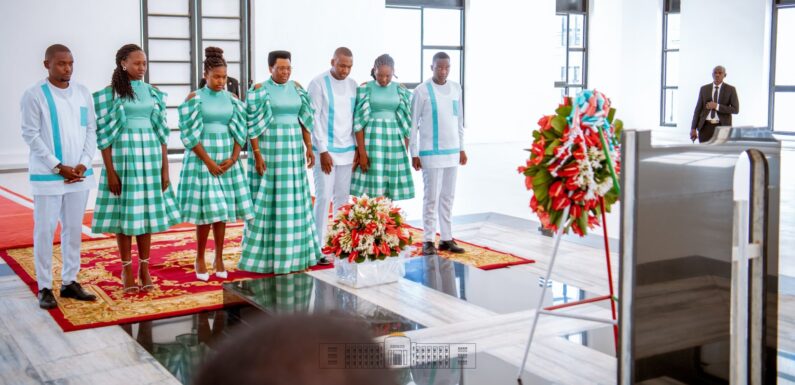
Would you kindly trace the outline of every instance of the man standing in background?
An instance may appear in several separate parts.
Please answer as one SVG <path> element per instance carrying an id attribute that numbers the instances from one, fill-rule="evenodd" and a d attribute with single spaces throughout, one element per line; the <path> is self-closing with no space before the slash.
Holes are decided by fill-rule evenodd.
<path id="1" fill-rule="evenodd" d="M 713 69 L 713 83 L 702 86 L 699 92 L 698 100 L 695 109 L 691 127 L 690 137 L 694 142 L 697 138 L 701 144 L 711 139 L 717 126 L 732 126 L 732 114 L 737 114 L 739 111 L 739 103 L 735 87 L 723 82 L 727 74 L 725 68 L 719 65 Z"/>

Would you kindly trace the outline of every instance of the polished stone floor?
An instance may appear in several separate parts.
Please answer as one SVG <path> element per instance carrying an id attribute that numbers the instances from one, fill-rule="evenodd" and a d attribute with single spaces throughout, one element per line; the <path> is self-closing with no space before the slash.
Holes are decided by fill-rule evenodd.
<path id="1" fill-rule="evenodd" d="M 447 375 L 464 379 L 447 383 L 483 383 L 483 378 L 512 382 L 513 375 L 498 379 L 502 373 L 513 372 L 520 363 L 533 308 L 542 283 L 539 279 L 547 263 L 553 240 L 538 234 L 527 205 L 529 196 L 515 172 L 515 166 L 523 162 L 522 142 L 469 146 L 470 164 L 459 173 L 454 234 L 457 238 L 537 260 L 536 264 L 486 271 L 452 265 L 453 285 L 438 275 L 439 289 L 430 287 L 425 260 L 408 265 L 406 277 L 397 284 L 357 290 L 338 285 L 332 271 L 311 272 L 314 291 L 321 287 L 330 289 L 333 298 L 344 297 L 369 304 L 356 310 L 376 309 L 414 341 L 430 343 L 468 342 L 477 345 L 477 361 L 483 372 L 464 370 Z M 187 382 L 202 354 L 249 316 L 263 312 L 253 306 L 236 313 L 221 311 L 137 324 L 63 333 L 47 314 L 39 310 L 32 295 L 4 264 L 0 266 L 0 384 L 130 384 L 173 384 Z M 615 361 L 610 328 L 598 323 L 542 316 L 537 337 L 528 362 L 526 383 L 609 384 L 615 383 Z M 780 256 L 779 384 L 795 384 L 795 219 L 795 176 L 786 172 L 795 161 L 793 147 L 786 142 L 782 157 Z M 607 294 L 604 260 L 598 236 L 581 239 L 566 237 L 552 278 L 549 304 Z M 3 173 L 1 185 L 29 196 L 25 172 Z M 606 303 L 596 303 L 561 310 L 567 312 L 606 318 L 611 317 Z M 421 213 L 419 198 L 402 203 L 410 219 L 416 221 Z M 609 234 L 618 235 L 618 215 L 608 217 Z M 498 200 L 481 186 L 501 186 Z M 171 175 L 179 175 L 179 163 L 172 163 Z M 676 383 L 663 378 L 650 383 Z M 421 177 L 415 174 L 415 183 L 421 187 Z"/>

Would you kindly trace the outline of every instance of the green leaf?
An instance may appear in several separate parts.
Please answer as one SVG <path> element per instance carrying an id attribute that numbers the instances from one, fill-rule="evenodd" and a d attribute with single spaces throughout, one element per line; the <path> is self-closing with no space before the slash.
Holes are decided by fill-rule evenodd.
<path id="1" fill-rule="evenodd" d="M 564 130 L 567 125 L 567 123 L 566 118 L 560 116 L 556 116 L 551 120 L 551 124 L 554 130 L 558 135 L 562 135 Z"/>
<path id="2" fill-rule="evenodd" d="M 623 130 L 623 121 L 616 119 L 614 123 L 614 129 L 615 137 L 620 139 L 621 133 Z"/>
<path id="3" fill-rule="evenodd" d="M 552 140 L 556 139 L 560 137 L 557 133 L 552 130 L 545 130 L 547 131 L 543 131 L 542 134 L 547 140 Z"/>
<path id="4" fill-rule="evenodd" d="M 556 114 L 560 116 L 567 117 L 569 116 L 572 110 L 572 107 L 570 106 L 560 106 L 560 107 L 556 109 Z"/>
<path id="5" fill-rule="evenodd" d="M 579 227 L 583 232 L 587 232 L 588 226 L 587 228 L 588 220 L 587 222 L 588 216 L 588 210 L 582 210 L 582 212 L 579 218 L 577 218 Z"/>
<path id="6" fill-rule="evenodd" d="M 541 202 L 542 200 L 546 200 L 548 197 L 548 189 L 549 183 L 545 183 L 547 184 L 536 186 L 535 185 L 533 191 L 537 201 Z"/>
<path id="7" fill-rule="evenodd" d="M 553 155 L 554 149 L 558 147 L 560 144 L 561 143 L 559 139 L 555 139 L 550 145 L 548 145 L 545 151 L 545 154 L 550 156 Z"/>
<path id="8" fill-rule="evenodd" d="M 614 122 L 613 121 L 614 116 L 616 111 L 615 108 L 610 108 L 608 113 L 607 120 L 610 123 Z"/>
<path id="9" fill-rule="evenodd" d="M 550 223 L 553 224 L 557 224 L 560 222 L 562 214 L 562 211 L 552 211 L 550 215 Z"/>
<path id="10" fill-rule="evenodd" d="M 536 130 L 535 129 L 532 133 L 532 138 L 533 136 L 534 141 L 538 140 L 539 136 L 541 135 L 540 131 Z"/>
<path id="11" fill-rule="evenodd" d="M 544 168 L 539 168 L 538 172 L 533 176 L 533 184 L 534 186 L 538 186 L 549 183 L 552 179 L 552 177 L 550 173 Z"/>

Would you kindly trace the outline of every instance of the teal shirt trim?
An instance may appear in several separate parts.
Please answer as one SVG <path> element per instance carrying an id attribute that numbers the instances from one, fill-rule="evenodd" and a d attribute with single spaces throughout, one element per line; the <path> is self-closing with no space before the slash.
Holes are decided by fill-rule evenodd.
<path id="1" fill-rule="evenodd" d="M 51 92 L 49 88 L 45 82 L 41 87 L 45 96 L 49 109 L 51 121 L 53 142 L 55 157 L 60 161 L 62 161 L 62 151 L 60 134 L 60 130 L 56 106 Z"/>
<path id="2" fill-rule="evenodd" d="M 334 142 L 333 130 L 334 128 L 334 117 L 335 113 L 334 102 L 334 94 L 330 78 L 327 74 L 324 78 L 326 88 L 327 88 L 329 108 L 328 115 L 328 140 L 327 151 L 334 153 L 341 153 L 350 152 L 355 150 L 355 145 L 343 148 L 335 147 Z"/>
<path id="3" fill-rule="evenodd" d="M 439 134 L 438 111 L 436 96 L 430 81 L 426 86 L 428 90 L 431 103 L 432 112 L 433 134 L 433 150 L 423 150 L 419 152 L 419 156 L 446 155 L 454 154 L 460 152 L 460 148 L 444 149 L 439 149 Z M 455 113 L 457 114 L 457 105 L 454 104 Z"/>
<path id="4" fill-rule="evenodd" d="M 30 174 L 30 181 L 35 182 L 63 181 L 65 179 L 59 174 Z M 93 168 L 88 168 L 84 175 L 87 176 L 93 175 Z"/>

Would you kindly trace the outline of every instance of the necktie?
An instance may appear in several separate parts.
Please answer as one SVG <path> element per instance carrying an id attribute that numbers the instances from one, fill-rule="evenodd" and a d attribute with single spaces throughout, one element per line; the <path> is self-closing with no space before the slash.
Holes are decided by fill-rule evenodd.
<path id="1" fill-rule="evenodd" d="M 717 103 L 718 99 L 719 86 L 714 86 L 714 89 L 712 99 L 713 102 Z M 716 110 L 712 110 L 710 114 L 710 119 L 713 120 L 717 119 Z"/>

